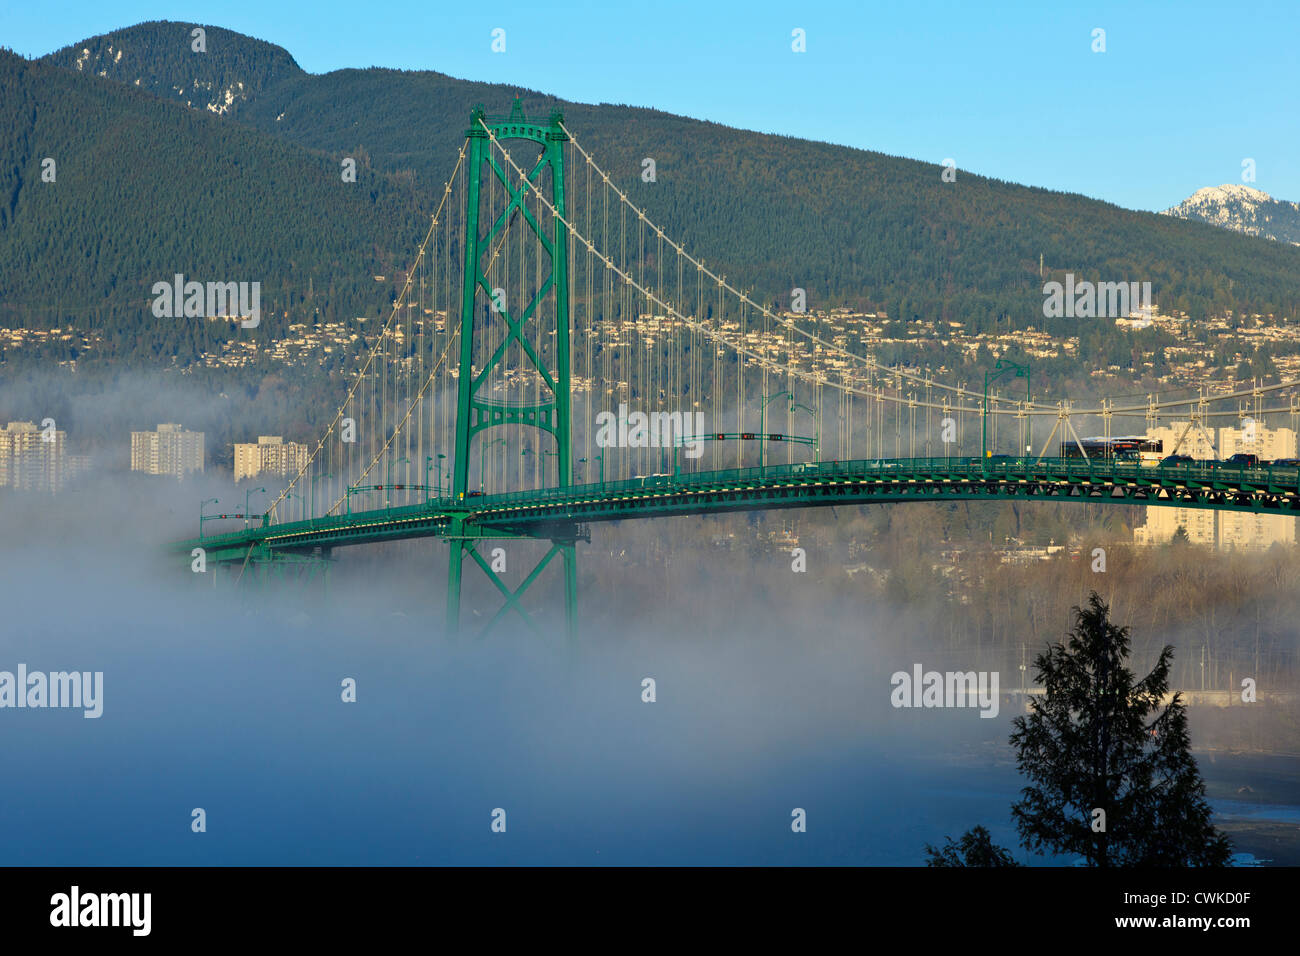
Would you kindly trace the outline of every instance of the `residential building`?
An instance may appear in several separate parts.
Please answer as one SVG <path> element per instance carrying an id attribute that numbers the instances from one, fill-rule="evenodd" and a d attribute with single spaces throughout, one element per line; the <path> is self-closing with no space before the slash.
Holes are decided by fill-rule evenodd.
<path id="1" fill-rule="evenodd" d="M 141 431 L 131 433 L 131 470 L 144 472 L 153 475 L 170 475 L 180 479 L 190 472 L 203 472 L 205 457 L 205 433 L 184 430 L 180 424 L 159 424 L 155 432 Z"/>
<path id="2" fill-rule="evenodd" d="M 234 477 L 236 481 L 265 474 L 281 477 L 294 476 L 305 467 L 309 458 L 308 445 L 291 442 L 284 442 L 280 436 L 259 436 L 257 443 L 235 443 L 234 448 Z"/>
<path id="3" fill-rule="evenodd" d="M 1292 545 L 1296 539 L 1296 518 L 1287 516 L 1224 512 L 1219 515 L 1219 547 L 1224 550 L 1265 549 L 1276 543 Z M 1291 428 L 1266 428 L 1262 423 L 1245 421 L 1240 428 L 1219 428 L 1219 442 L 1221 455 L 1225 458 L 1237 453 L 1254 453 L 1264 460 L 1273 460 L 1279 458 L 1295 458 L 1297 453 L 1297 434 Z"/>
<path id="4" fill-rule="evenodd" d="M 1296 541 L 1296 518 L 1291 516 L 1148 506 L 1145 525 L 1134 528 L 1135 544 L 1167 544 L 1180 526 L 1185 529 L 1190 541 L 1224 550 L 1264 550 L 1276 543 L 1291 544 Z M 1148 430 L 1148 437 L 1163 439 L 1165 455 L 1176 451 L 1203 460 L 1226 458 L 1239 452 L 1256 454 L 1265 460 L 1296 457 L 1297 433 L 1290 428 L 1267 428 L 1261 423 L 1244 422 L 1242 427 L 1219 428 L 1216 433 L 1193 425 L 1189 430 L 1186 421 Z"/>
<path id="5" fill-rule="evenodd" d="M 46 427 L 38 427 L 34 422 L 9 422 L 0 432 L 0 487 L 10 487 L 18 489 L 55 492 L 66 482 L 65 465 L 65 432 L 56 429 L 50 419 Z"/>

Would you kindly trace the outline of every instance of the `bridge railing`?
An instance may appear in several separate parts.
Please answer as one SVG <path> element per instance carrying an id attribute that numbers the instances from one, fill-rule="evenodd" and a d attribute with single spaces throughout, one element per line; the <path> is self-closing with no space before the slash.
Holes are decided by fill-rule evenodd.
<path id="1" fill-rule="evenodd" d="M 759 466 L 675 474 L 659 474 L 576 485 L 566 489 L 554 488 L 516 491 L 473 498 L 478 508 L 569 501 L 591 495 L 606 497 L 650 491 L 752 483 L 798 482 L 852 477 L 929 476 L 1000 478 L 1118 479 L 1175 484 L 1191 482 L 1213 485 L 1252 485 L 1296 488 L 1300 480 L 1300 468 L 1267 464 L 1255 467 L 1206 462 L 1162 466 L 1114 459 L 1045 457 L 1041 458 L 949 456 L 895 459 L 866 459 Z"/>
<path id="2" fill-rule="evenodd" d="M 715 486 L 791 484 L 851 478 L 991 478 L 995 479 L 1125 481 L 1168 485 L 1193 484 L 1230 490 L 1235 487 L 1258 487 L 1300 495 L 1300 468 L 1285 465 L 1235 466 L 1212 462 L 1160 465 L 1092 458 L 1041 458 L 947 456 L 898 459 L 869 459 L 756 466 L 722 470 L 653 475 L 555 488 L 469 496 L 460 500 L 445 496 L 418 503 L 357 511 L 209 535 L 180 543 L 175 547 L 229 548 L 304 533 L 355 530 L 369 523 L 382 525 L 401 520 L 433 518 L 441 511 L 458 512 L 525 505 L 563 504 L 593 496 L 606 499 L 658 490 L 669 491 Z"/>

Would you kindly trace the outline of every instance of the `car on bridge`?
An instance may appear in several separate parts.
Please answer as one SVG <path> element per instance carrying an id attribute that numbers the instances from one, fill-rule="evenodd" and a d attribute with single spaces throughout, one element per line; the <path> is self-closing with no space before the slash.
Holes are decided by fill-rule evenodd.
<path id="1" fill-rule="evenodd" d="M 1248 453 L 1236 453 L 1228 458 L 1222 463 L 1224 466 L 1241 468 L 1250 467 L 1259 467 L 1261 463 L 1259 455 Z"/>
<path id="2" fill-rule="evenodd" d="M 1271 464 L 1273 467 L 1288 468 L 1300 468 L 1300 458 L 1282 458 L 1274 460 Z"/>
<path id="3" fill-rule="evenodd" d="M 1176 467 L 1183 467 L 1195 465 L 1197 462 L 1192 456 L 1184 454 L 1172 454 L 1159 461 L 1159 467 L 1163 468 Z"/>

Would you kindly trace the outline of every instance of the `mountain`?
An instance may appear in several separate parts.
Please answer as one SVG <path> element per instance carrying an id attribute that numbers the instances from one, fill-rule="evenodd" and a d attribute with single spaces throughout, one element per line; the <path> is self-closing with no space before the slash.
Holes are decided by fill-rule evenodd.
<path id="1" fill-rule="evenodd" d="M 170 275 L 177 263 L 237 278 L 252 263 L 273 279 L 266 335 L 313 314 L 335 319 L 375 313 L 393 290 L 372 280 L 401 270 L 453 164 L 475 104 L 503 113 L 518 92 L 530 117 L 562 108 L 568 126 L 635 202 L 691 251 L 772 302 L 803 286 L 813 308 L 847 305 L 887 310 L 892 318 L 923 316 L 965 322 L 969 331 L 991 331 L 1008 316 L 1060 335 L 1080 335 L 1077 320 L 1043 318 L 1043 281 L 1069 273 L 1095 281 L 1150 281 L 1161 308 L 1186 310 L 1195 320 L 1223 310 L 1300 318 L 1300 249 L 1169 216 L 1127 210 L 1090 199 L 958 172 L 957 182 L 944 182 L 938 165 L 796 138 L 755 133 L 642 108 L 564 102 L 540 92 L 461 80 L 431 71 L 349 69 L 318 75 L 303 72 L 284 48 L 207 25 L 203 53 L 192 50 L 194 24 L 159 21 L 84 40 L 34 62 L 0 52 L 0 315 L 53 324 L 93 320 L 128 344 L 149 340 L 152 352 L 184 362 L 195 346 L 144 309 L 146 280 Z M 338 163 L 343 155 L 359 158 L 364 189 L 338 190 Z M 41 188 L 40 163 L 46 156 L 59 156 L 58 186 Z M 645 156 L 656 159 L 657 182 L 639 177 Z M 1098 324 L 1087 335 L 1118 340 L 1114 328 Z"/>
<path id="2" fill-rule="evenodd" d="M 1274 199 L 1263 191 L 1242 185 L 1225 184 L 1220 186 L 1199 189 L 1190 197 L 1172 208 L 1164 210 L 1163 214 L 1183 219 L 1200 221 L 1238 232 L 1300 246 L 1300 203 Z"/>
<path id="3" fill-rule="evenodd" d="M 262 280 L 262 308 L 273 328 L 286 324 L 283 312 L 321 309 L 347 316 L 374 314 L 388 299 L 372 278 L 405 261 L 427 216 L 431 197 L 400 178 L 376 173 L 364 190 L 339 190 L 337 162 L 202 110 L 163 101 L 130 85 L 0 52 L 0 322 L 39 325 L 95 323 L 131 352 L 155 347 L 160 336 L 170 341 L 168 353 L 187 355 L 197 344 L 177 337 L 203 334 L 202 325 L 154 319 L 148 308 L 151 285 L 178 272 L 199 279 Z M 52 160 L 53 182 L 42 179 L 46 160 Z"/>
<path id="4" fill-rule="evenodd" d="M 159 20 L 88 39 L 51 53 L 42 60 L 66 69 L 115 80 L 194 107 L 221 114 L 256 96 L 283 80 L 306 75 L 285 49 L 218 27 L 203 27 L 202 42 L 191 34 L 195 26 Z M 202 45 L 202 53 L 195 50 L 195 45 Z"/>

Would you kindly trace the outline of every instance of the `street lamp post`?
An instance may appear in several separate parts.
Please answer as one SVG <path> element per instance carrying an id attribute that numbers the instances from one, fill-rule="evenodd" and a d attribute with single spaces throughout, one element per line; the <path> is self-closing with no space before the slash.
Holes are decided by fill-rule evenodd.
<path id="1" fill-rule="evenodd" d="M 587 462 L 587 458 L 583 457 L 579 458 L 577 464 L 581 465 L 585 465 Z M 582 472 L 585 470 L 580 468 L 578 477 L 580 479 L 584 478 Z"/>
<path id="2" fill-rule="evenodd" d="M 782 390 L 768 397 L 762 404 L 760 410 L 759 462 L 760 471 L 764 466 L 764 457 L 766 438 L 765 414 L 767 405 L 773 400 L 782 396 L 788 396 L 793 403 L 793 395 L 787 390 Z M 793 411 L 793 405 L 790 410 Z"/>
<path id="3" fill-rule="evenodd" d="M 393 464 L 399 464 L 405 462 L 409 464 L 410 460 L 407 456 L 403 456 L 395 461 L 390 459 L 387 463 L 387 477 L 385 483 L 385 508 L 389 508 L 391 505 L 390 497 L 392 488 L 391 477 L 391 472 Z"/>
<path id="4" fill-rule="evenodd" d="M 603 454 L 593 456 L 599 464 L 599 479 L 603 492 L 604 488 L 605 479 Z"/>
<path id="5" fill-rule="evenodd" d="M 439 453 L 436 457 L 432 456 L 426 456 L 426 466 L 425 481 L 427 498 L 432 496 L 428 496 L 429 476 L 430 469 L 436 466 L 438 478 L 436 488 L 438 498 L 442 496 L 442 483 L 441 460 L 447 458 L 445 454 Z"/>
<path id="6" fill-rule="evenodd" d="M 371 487 L 360 487 L 358 488 L 348 488 L 346 494 L 346 512 L 350 517 L 350 499 L 353 494 L 367 493 L 375 489 Z"/>
<path id="7" fill-rule="evenodd" d="M 481 446 L 480 463 L 480 492 L 485 491 L 485 456 L 487 451 L 498 443 L 504 444 L 506 440 L 504 437 L 499 437 Z"/>
<path id="8" fill-rule="evenodd" d="M 260 488 L 258 489 L 250 489 L 246 491 L 246 502 L 244 516 L 245 528 L 248 528 L 249 502 L 252 493 L 257 492 L 266 493 L 266 488 Z"/>
<path id="9" fill-rule="evenodd" d="M 546 450 L 540 450 L 540 453 L 532 451 L 534 450 L 527 447 L 521 450 L 521 458 L 531 455 L 537 455 L 544 456 L 553 455 L 558 457 L 558 452 L 550 452 Z M 546 486 L 546 470 L 543 456 L 542 480 L 544 489 Z"/>
<path id="10" fill-rule="evenodd" d="M 207 503 L 219 503 L 219 499 L 214 498 L 212 499 L 206 499 L 201 502 L 200 509 L 199 532 L 199 538 L 202 539 L 203 535 L 203 530 L 204 510 Z"/>
<path id="11" fill-rule="evenodd" d="M 559 453 L 545 450 L 542 450 L 541 455 L 559 458 Z M 543 463 L 543 485 L 546 486 L 546 470 L 545 463 Z M 559 486 L 558 461 L 557 462 L 557 487 Z"/>
<path id="12" fill-rule="evenodd" d="M 331 473 L 319 475 L 313 474 L 310 482 L 311 494 L 311 519 L 314 523 L 315 515 L 315 503 L 316 499 L 315 492 L 315 487 L 317 479 L 330 479 L 335 476 Z"/>
<path id="13" fill-rule="evenodd" d="M 1028 365 L 1022 365 L 1003 359 L 998 359 L 992 370 L 985 372 L 982 406 L 982 449 L 981 462 L 983 466 L 989 456 L 987 447 L 988 399 L 990 385 L 1008 373 L 1012 373 L 1014 377 L 1023 377 L 1026 381 L 1026 409 L 1030 400 L 1030 369 Z"/>
<path id="14" fill-rule="evenodd" d="M 816 412 L 808 406 L 800 403 L 792 402 L 790 409 L 792 413 L 796 410 L 801 409 L 808 413 L 814 424 L 815 434 L 814 443 L 815 461 L 820 463 L 820 422 Z"/>

